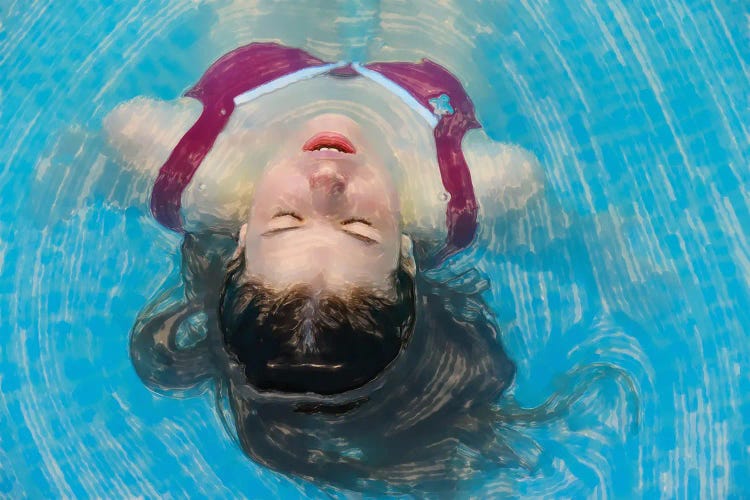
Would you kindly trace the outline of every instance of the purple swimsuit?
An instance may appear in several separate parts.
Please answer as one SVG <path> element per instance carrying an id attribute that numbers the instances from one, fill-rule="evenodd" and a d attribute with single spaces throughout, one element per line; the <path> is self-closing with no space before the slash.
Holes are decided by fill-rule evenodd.
<path id="1" fill-rule="evenodd" d="M 151 194 L 151 210 L 155 218 L 166 227 L 176 231 L 182 231 L 180 212 L 182 194 L 228 121 L 236 106 L 291 83 L 322 74 L 337 76 L 361 76 L 371 79 L 394 93 L 423 116 L 433 128 L 442 183 L 450 196 L 446 211 L 447 238 L 444 247 L 435 258 L 441 260 L 457 252 L 471 243 L 476 231 L 478 209 L 468 167 L 461 148 L 461 141 L 467 130 L 482 127 L 475 118 L 473 104 L 460 83 L 448 70 L 425 58 L 419 63 L 391 62 L 366 64 L 325 62 L 299 49 L 287 47 L 274 43 L 252 43 L 229 52 L 215 62 L 185 95 L 195 98 L 203 104 L 203 111 L 193 126 L 185 133 L 160 170 Z"/>

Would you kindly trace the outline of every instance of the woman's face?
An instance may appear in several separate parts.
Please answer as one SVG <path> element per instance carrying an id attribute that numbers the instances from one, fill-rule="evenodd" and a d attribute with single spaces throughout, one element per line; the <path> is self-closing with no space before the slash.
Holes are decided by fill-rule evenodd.
<path id="1" fill-rule="evenodd" d="M 276 139 L 281 145 L 277 155 L 271 160 L 256 186 L 249 217 L 240 235 L 240 243 L 244 248 L 247 265 L 246 276 L 278 289 L 306 283 L 315 289 L 331 291 L 345 291 L 353 286 L 377 288 L 386 291 L 392 289 L 391 277 L 398 264 L 401 243 L 399 205 L 395 187 L 383 160 L 354 121 L 341 115 L 326 114 L 316 117 Z"/>

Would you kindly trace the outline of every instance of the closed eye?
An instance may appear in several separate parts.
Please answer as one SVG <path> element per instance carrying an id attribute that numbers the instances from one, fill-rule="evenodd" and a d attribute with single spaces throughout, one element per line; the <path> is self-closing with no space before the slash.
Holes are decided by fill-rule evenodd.
<path id="1" fill-rule="evenodd" d="M 369 245 L 380 243 L 380 234 L 373 226 L 369 220 L 361 218 L 351 218 L 341 222 L 342 230 L 347 234 Z"/>
<path id="2" fill-rule="evenodd" d="M 269 223 L 265 232 L 261 233 L 261 236 L 272 236 L 284 232 L 301 228 L 304 222 L 302 217 L 295 212 L 287 211 L 279 211 L 274 214 Z"/>
<path id="3" fill-rule="evenodd" d="M 368 226 L 372 226 L 372 224 L 369 220 L 362 218 L 357 217 L 353 217 L 345 220 L 341 222 L 341 225 L 344 226 L 355 223 L 360 223 Z"/>
<path id="4" fill-rule="evenodd" d="M 273 219 L 285 217 L 290 217 L 302 223 L 303 219 L 303 218 L 295 212 L 291 211 L 279 210 L 281 211 L 276 212 L 272 218 Z"/>

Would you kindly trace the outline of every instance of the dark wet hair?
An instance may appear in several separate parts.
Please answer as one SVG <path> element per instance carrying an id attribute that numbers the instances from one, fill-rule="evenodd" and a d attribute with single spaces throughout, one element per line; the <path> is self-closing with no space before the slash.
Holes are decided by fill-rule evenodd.
<path id="1" fill-rule="evenodd" d="M 275 470 L 320 483 L 368 493 L 436 493 L 449 494 L 483 474 L 492 474 L 497 467 L 520 467 L 533 471 L 543 450 L 527 430 L 563 417 L 592 386 L 604 380 L 620 380 L 628 394 L 637 394 L 623 370 L 598 364 L 571 370 L 561 382 L 565 390 L 553 394 L 537 408 L 523 408 L 505 394 L 515 375 L 515 365 L 505 352 L 492 312 L 481 296 L 489 284 L 473 269 L 443 280 L 417 272 L 413 278 L 400 267 L 393 287 L 402 292 L 401 299 L 380 302 L 371 297 L 368 306 L 356 293 L 344 298 L 342 303 L 308 313 L 302 304 L 309 303 L 309 290 L 279 294 L 250 285 L 246 290 L 237 279 L 241 261 L 226 267 L 237 244 L 233 234 L 187 234 L 182 247 L 182 283 L 154 298 L 138 317 L 131 335 L 131 358 L 138 375 L 150 389 L 176 398 L 212 390 L 219 416 L 227 431 L 253 460 Z M 339 333 L 358 327 L 392 337 L 405 332 L 408 342 L 378 376 L 355 388 L 331 394 L 260 390 L 253 386 L 240 356 L 244 323 L 267 330 L 260 338 L 278 333 L 289 340 L 301 330 L 297 320 L 316 316 L 322 329 L 334 323 Z M 283 321 L 287 313 L 275 309 L 280 304 L 293 310 L 286 327 L 266 325 L 274 314 Z M 401 306 L 415 304 L 405 331 Z M 389 318 L 379 317 L 376 311 L 391 310 Z M 415 247 L 417 267 L 423 254 Z M 222 292 L 226 305 L 220 307 Z"/>
<path id="2" fill-rule="evenodd" d="M 356 388 L 373 379 L 393 361 L 408 341 L 415 319 L 414 279 L 400 263 L 390 278 L 394 290 L 384 291 L 357 286 L 338 294 L 304 285 L 277 290 L 256 281 L 244 281 L 245 259 L 243 251 L 229 263 L 225 285 L 222 292 L 219 319 L 226 349 L 243 366 L 249 383 L 261 390 L 301 393 L 335 394 Z"/>

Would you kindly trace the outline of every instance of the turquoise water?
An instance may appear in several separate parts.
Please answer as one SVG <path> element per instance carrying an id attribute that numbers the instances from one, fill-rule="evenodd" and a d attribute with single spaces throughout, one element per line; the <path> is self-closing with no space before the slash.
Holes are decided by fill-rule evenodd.
<path id="1" fill-rule="evenodd" d="M 110 156 L 100 132 L 103 118 L 116 104 L 140 95 L 174 100 L 222 53 L 253 40 L 278 40 L 331 60 L 437 60 L 462 78 L 490 137 L 520 145 L 537 154 L 549 183 L 545 197 L 483 229 L 476 247 L 452 263 L 458 268 L 474 262 L 492 280 L 492 298 L 508 351 L 519 367 L 512 395 L 525 406 L 536 406 L 556 390 L 570 368 L 598 362 L 625 369 L 635 383 L 638 422 L 631 426 L 632 404 L 611 385 L 595 388 L 558 421 L 530 430 L 544 452 L 535 471 L 507 470 L 479 478 L 462 493 L 612 498 L 743 498 L 750 495 L 746 480 L 750 467 L 750 380 L 745 373 L 750 351 L 745 330 L 750 324 L 749 162 L 750 158 L 750 8 L 734 1 L 543 2 L 495 3 L 303 2 L 278 3 L 229 1 L 54 2 L 4 1 L 0 7 L 0 121 L 3 125 L 0 161 L 0 427 L 0 495 L 13 497 L 148 496 L 273 497 L 325 494 L 321 488 L 254 465 L 225 434 L 209 394 L 193 399 L 167 399 L 150 393 L 133 372 L 128 356 L 128 333 L 138 312 L 164 285 L 177 281 L 180 239 L 154 223 L 145 208 L 148 186 L 133 185 Z"/>

